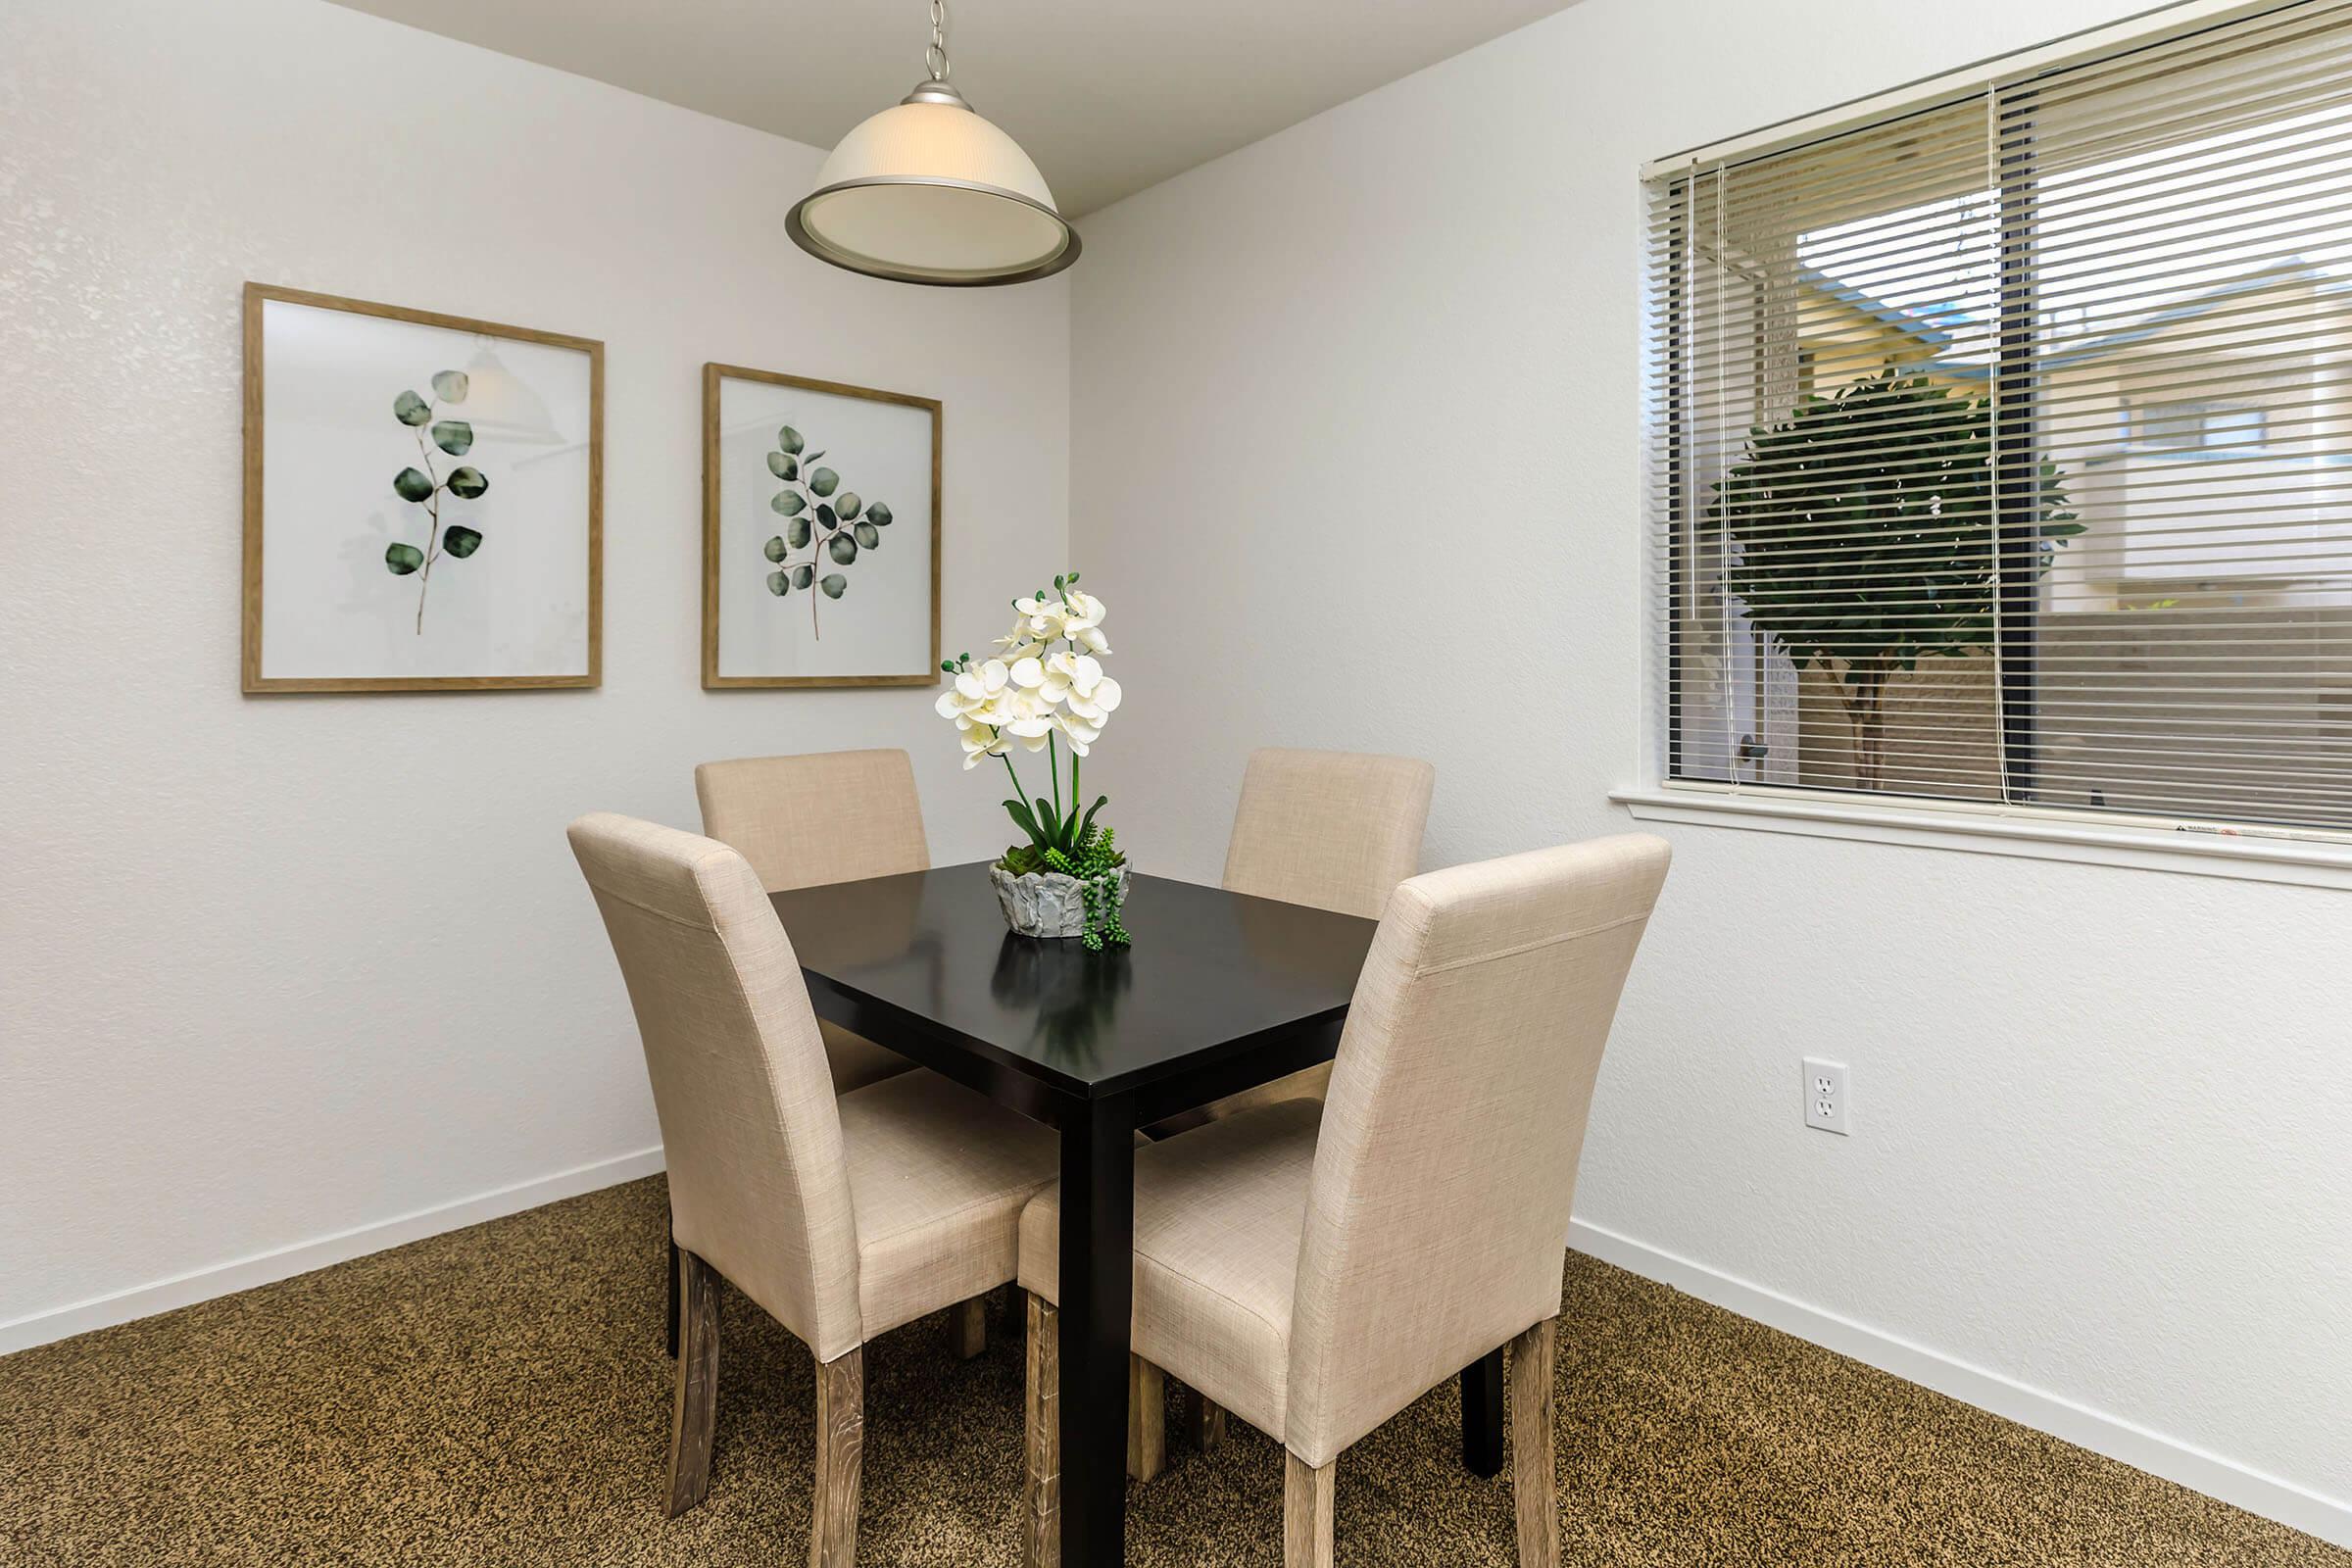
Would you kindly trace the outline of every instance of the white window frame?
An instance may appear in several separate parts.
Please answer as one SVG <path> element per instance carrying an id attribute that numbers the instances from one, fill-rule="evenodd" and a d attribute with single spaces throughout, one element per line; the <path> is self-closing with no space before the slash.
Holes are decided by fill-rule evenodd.
<path id="1" fill-rule="evenodd" d="M 2340 835 L 2286 828 L 2184 825 L 2169 818 L 2088 817 L 2080 811 L 1982 802 L 1893 803 L 1877 795 L 1669 778 L 1666 774 L 1664 639 L 1649 634 L 1666 572 L 1654 532 L 1644 526 L 1642 618 L 1644 662 L 1637 784 L 1613 790 L 1609 798 L 1638 820 L 1777 833 L 2317 887 L 2352 890 L 2352 847 Z M 1642 184 L 1724 161 L 1756 156 L 1968 97 L 2041 73 L 2276 9 L 2280 0 L 2183 0 L 2143 14 L 1643 164 L 1637 172 Z M 1644 412 L 1642 449 L 1655 452 L 1655 431 Z M 1652 369 L 1653 338 L 1643 331 L 1643 372 Z M 1645 320 L 1656 302 L 1643 298 Z"/>

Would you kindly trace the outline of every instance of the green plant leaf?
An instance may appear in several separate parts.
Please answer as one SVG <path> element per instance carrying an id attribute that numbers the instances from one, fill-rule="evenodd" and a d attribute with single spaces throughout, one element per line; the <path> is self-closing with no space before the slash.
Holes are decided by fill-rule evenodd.
<path id="1" fill-rule="evenodd" d="M 466 559 L 476 552 L 482 543 L 483 535 L 475 529 L 457 523 L 451 523 L 445 527 L 443 538 L 443 548 L 446 553 L 459 559 Z"/>
<path id="2" fill-rule="evenodd" d="M 475 440 L 470 422 L 462 420 L 444 420 L 433 423 L 429 433 L 436 446 L 452 456 L 464 456 L 470 448 Z"/>
<path id="3" fill-rule="evenodd" d="M 827 597 L 837 600 L 841 598 L 847 587 L 847 579 L 839 573 L 825 575 L 818 586 Z"/>
<path id="4" fill-rule="evenodd" d="M 829 531 L 838 526 L 838 517 L 832 507 L 824 503 L 819 503 L 813 511 L 818 521 Z"/>
<path id="5" fill-rule="evenodd" d="M 788 552 L 786 540 L 781 534 L 770 538 L 763 546 L 763 554 L 770 563 L 781 563 Z"/>
<path id="6" fill-rule="evenodd" d="M 862 504 L 859 497 L 856 492 L 844 491 L 838 496 L 836 504 L 839 516 L 844 519 L 856 519 Z"/>
<path id="7" fill-rule="evenodd" d="M 839 483 L 839 475 L 833 470 L 827 467 L 817 467 L 808 477 L 808 487 L 818 497 L 828 497 L 833 494 Z"/>
<path id="8" fill-rule="evenodd" d="M 436 488 L 433 482 L 423 471 L 412 466 L 403 469 L 396 475 L 393 484 L 396 492 L 405 502 L 419 503 L 429 500 Z"/>
<path id="9" fill-rule="evenodd" d="M 413 390 L 405 390 L 395 399 L 394 412 L 400 422 L 410 426 L 423 425 L 431 417 L 431 410 L 426 400 Z"/>
<path id="10" fill-rule="evenodd" d="M 879 531 L 868 521 L 861 519 L 853 525 L 853 535 L 857 543 L 861 549 L 870 550 L 878 547 L 880 536 Z"/>
<path id="11" fill-rule="evenodd" d="M 406 575 L 416 571 L 423 564 L 423 554 L 414 546 L 404 543 L 394 543 L 387 547 L 384 558 L 387 567 L 394 575 Z"/>
<path id="12" fill-rule="evenodd" d="M 442 370 L 432 375 L 431 382 L 436 399 L 448 403 L 461 403 L 466 398 L 469 388 L 469 378 L 466 372 L 458 370 Z"/>
<path id="13" fill-rule="evenodd" d="M 789 481 L 798 478 L 798 464 L 796 459 L 781 452 L 772 451 L 766 455 L 767 467 L 776 478 Z"/>
<path id="14" fill-rule="evenodd" d="M 878 527 L 886 527 L 890 525 L 894 515 L 890 507 L 883 503 L 876 503 L 865 509 L 866 519 Z"/>
<path id="15" fill-rule="evenodd" d="M 805 450 L 805 440 L 795 428 L 789 425 L 783 425 L 779 431 L 778 442 L 780 450 L 787 455 L 798 455 Z"/>
<path id="16" fill-rule="evenodd" d="M 809 587 L 813 578 L 813 566 L 808 564 L 803 564 L 793 568 L 792 581 L 794 587 L 805 590 Z"/>
<path id="17" fill-rule="evenodd" d="M 464 466 L 454 470 L 445 482 L 447 487 L 452 494 L 463 499 L 476 499 L 486 492 L 490 482 L 479 470 L 469 466 Z"/>
<path id="18" fill-rule="evenodd" d="M 827 542 L 827 551 L 834 563 L 845 565 L 855 563 L 858 546 L 850 535 L 836 533 Z"/>
<path id="19" fill-rule="evenodd" d="M 802 513 L 808 505 L 806 498 L 797 491 L 787 490 L 777 493 L 771 500 L 771 509 L 777 513 L 789 516 Z"/>
<path id="20" fill-rule="evenodd" d="M 823 457 L 824 453 L 821 449 L 815 452 L 809 453 L 806 456 L 804 461 L 808 463 L 814 463 Z"/>
<path id="21" fill-rule="evenodd" d="M 766 585 L 771 594 L 781 597 L 787 594 L 791 585 L 791 578 L 786 571 L 780 569 L 767 574 Z"/>
<path id="22" fill-rule="evenodd" d="M 1055 849 L 1067 849 L 1064 834 L 1066 823 L 1059 817 L 1047 798 L 1039 797 L 1033 803 L 1034 815 L 1045 835 L 1047 844 Z"/>
<path id="23" fill-rule="evenodd" d="M 1005 800 L 1003 805 L 1016 825 L 1029 836 L 1034 846 L 1041 852 L 1049 846 L 1029 808 L 1023 802 L 1016 800 Z"/>
<path id="24" fill-rule="evenodd" d="M 1086 812 L 1077 836 L 1079 843 L 1084 844 L 1093 831 L 1096 815 L 1107 802 L 1107 795 L 1101 795 Z"/>
<path id="25" fill-rule="evenodd" d="M 798 515 L 791 518 L 787 525 L 787 536 L 791 549 L 807 548 L 812 535 L 810 520 L 807 515 Z"/>

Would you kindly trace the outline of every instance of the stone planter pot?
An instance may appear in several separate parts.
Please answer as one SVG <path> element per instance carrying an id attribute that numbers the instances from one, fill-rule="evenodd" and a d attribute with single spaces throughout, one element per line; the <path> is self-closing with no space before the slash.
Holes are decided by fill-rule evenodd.
<path id="1" fill-rule="evenodd" d="M 991 866 L 991 877 L 1006 922 L 1016 934 L 1041 938 L 1076 938 L 1084 934 L 1086 911 L 1079 879 L 1055 872 L 1032 873 L 1015 876 L 999 866 Z M 1122 864 L 1114 875 L 1118 893 L 1123 901 L 1128 887 L 1128 868 Z"/>

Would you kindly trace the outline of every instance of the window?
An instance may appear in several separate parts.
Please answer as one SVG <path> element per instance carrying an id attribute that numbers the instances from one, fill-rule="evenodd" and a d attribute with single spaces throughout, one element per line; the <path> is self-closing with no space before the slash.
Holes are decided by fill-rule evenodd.
<path id="1" fill-rule="evenodd" d="M 2352 2 L 2304 0 L 2085 60 L 2019 69 L 1849 129 L 1673 167 L 1651 181 L 1651 518 L 1657 542 L 1666 777 L 1686 784 L 1906 798 L 1906 805 L 1980 802 L 2127 820 L 2352 832 Z"/>

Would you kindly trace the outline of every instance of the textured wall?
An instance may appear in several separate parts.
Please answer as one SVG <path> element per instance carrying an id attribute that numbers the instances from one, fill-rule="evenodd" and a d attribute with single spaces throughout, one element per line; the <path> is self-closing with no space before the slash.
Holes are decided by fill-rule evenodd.
<path id="1" fill-rule="evenodd" d="M 1089 584 L 1108 601 L 1128 706 L 1087 775 L 1111 792 L 1122 839 L 1144 869 L 1214 877 L 1247 749 L 1268 743 L 1406 751 L 1440 764 L 1427 859 L 1438 865 L 1627 827 L 1606 793 L 1638 779 L 1642 642 L 1641 161 L 2136 10 L 2138 0 L 2008 0 L 1975 9 L 1965 29 L 1917 26 L 1898 0 L 1730 5 L 1710 0 L 1593 0 L 1130 199 L 1091 219 L 1073 296 L 1073 546 Z M 1955 1362 L 2352 1504 L 2352 1074 L 2345 1071 L 2352 896 L 2324 891 L 1706 828 L 1671 828 L 1679 856 L 1604 1069 L 1579 1194 L 1583 1218 Z M 1852 1064 L 1855 1135 L 1838 1140 L 1799 1125 L 1798 1058 L 1815 1050 Z"/>
<path id="2" fill-rule="evenodd" d="M 0 10 L 0 1322 L 646 1149 L 658 1140 L 618 977 L 561 833 L 570 815 L 603 807 L 693 825 L 692 763 L 713 756 L 881 744 L 912 747 L 937 853 L 971 858 L 1004 842 L 994 795 L 970 787 L 923 691 L 703 694 L 699 689 L 700 366 L 712 358 L 944 398 L 947 636 L 995 634 L 1005 593 L 1060 567 L 1066 539 L 1066 291 L 1062 282 L 997 291 L 908 291 L 823 269 L 790 246 L 782 220 L 819 152 L 311 0 L 13 0 Z M 608 345 L 605 686 L 594 693 L 243 699 L 238 695 L 239 287 L 248 277 L 602 338 Z"/>

